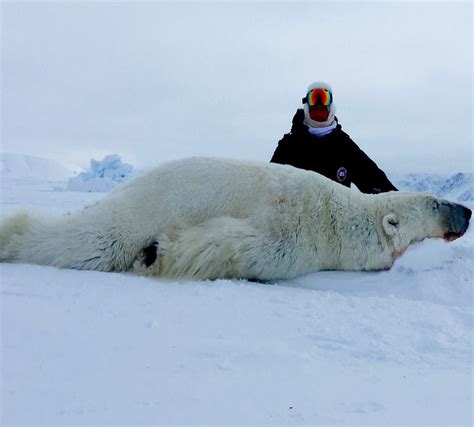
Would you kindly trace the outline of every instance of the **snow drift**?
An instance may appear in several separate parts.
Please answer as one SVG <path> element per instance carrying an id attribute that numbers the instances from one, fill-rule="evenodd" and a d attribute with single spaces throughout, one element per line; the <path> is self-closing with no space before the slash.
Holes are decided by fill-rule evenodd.
<path id="1" fill-rule="evenodd" d="M 55 161 L 39 157 L 19 154 L 7 153 L 0 153 L 0 175 L 2 180 L 21 179 L 26 179 L 38 181 L 65 181 L 76 172 Z"/>

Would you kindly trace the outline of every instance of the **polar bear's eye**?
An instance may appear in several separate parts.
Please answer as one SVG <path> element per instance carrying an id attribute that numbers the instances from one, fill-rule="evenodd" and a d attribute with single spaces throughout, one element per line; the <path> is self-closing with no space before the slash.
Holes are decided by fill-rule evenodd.
<path id="1" fill-rule="evenodd" d="M 435 200 L 432 205 L 432 209 L 434 213 L 435 212 L 439 209 L 439 205 L 438 201 Z"/>

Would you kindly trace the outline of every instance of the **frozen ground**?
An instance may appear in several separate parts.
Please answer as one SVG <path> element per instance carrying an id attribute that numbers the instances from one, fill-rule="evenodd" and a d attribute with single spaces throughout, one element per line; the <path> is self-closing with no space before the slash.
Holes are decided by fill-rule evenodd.
<path id="1" fill-rule="evenodd" d="M 448 245 L 441 241 L 426 241 L 411 248 L 390 271 L 374 273 L 323 272 L 271 284 L 260 284 L 243 281 L 187 282 L 159 281 L 132 275 L 66 270 L 28 265 L 1 264 L 2 325 L 1 424 L 84 425 L 128 424 L 290 425 L 472 425 L 473 382 L 473 228 L 462 238 Z M 23 208 L 55 213 L 66 212 L 98 201 L 105 194 L 56 191 L 66 183 L 5 176 L 1 182 L 1 217 Z"/>

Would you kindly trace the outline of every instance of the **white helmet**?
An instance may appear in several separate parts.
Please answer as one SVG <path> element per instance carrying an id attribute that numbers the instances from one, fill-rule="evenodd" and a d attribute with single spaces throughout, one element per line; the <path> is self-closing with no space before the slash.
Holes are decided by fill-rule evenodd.
<path id="1" fill-rule="evenodd" d="M 326 121 L 318 121 L 314 120 L 310 117 L 309 110 L 309 106 L 307 100 L 307 96 L 311 90 L 320 88 L 328 90 L 331 94 L 332 99 L 332 89 L 330 85 L 324 82 L 314 82 L 309 85 L 307 89 L 305 98 L 303 98 L 304 110 L 304 116 L 305 114 L 304 122 L 307 126 L 315 128 L 320 128 L 329 126 L 333 124 L 335 120 L 335 106 L 333 102 L 330 103 L 329 108 L 329 113 L 328 117 Z"/>

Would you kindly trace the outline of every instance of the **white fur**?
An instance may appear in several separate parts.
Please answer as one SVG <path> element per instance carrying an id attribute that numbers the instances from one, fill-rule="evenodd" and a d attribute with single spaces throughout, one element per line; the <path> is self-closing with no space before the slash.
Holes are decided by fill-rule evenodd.
<path id="1" fill-rule="evenodd" d="M 0 260 L 11 262 L 25 262 L 69 268 L 109 271 L 134 271 L 165 277 L 177 277 L 201 279 L 230 278 L 245 278 L 265 280 L 290 277 L 323 269 L 354 270 L 372 270 L 389 268 L 396 257 L 411 243 L 425 238 L 442 236 L 442 226 L 431 210 L 434 197 L 422 194 L 394 193 L 367 195 L 353 191 L 318 174 L 284 165 L 208 158 L 192 158 L 166 164 L 119 188 L 102 201 L 81 211 L 58 218 L 38 218 L 21 215 L 8 219 L 0 228 Z M 156 243 L 158 254 L 156 262 L 149 267 L 142 264 L 141 250 Z"/>

